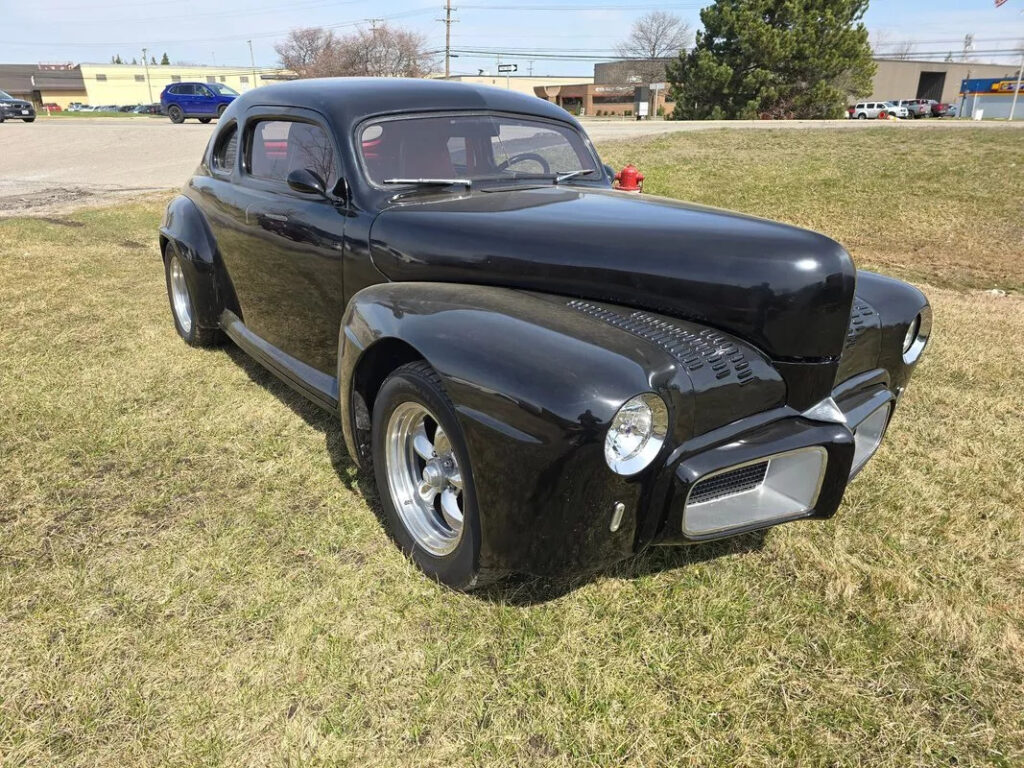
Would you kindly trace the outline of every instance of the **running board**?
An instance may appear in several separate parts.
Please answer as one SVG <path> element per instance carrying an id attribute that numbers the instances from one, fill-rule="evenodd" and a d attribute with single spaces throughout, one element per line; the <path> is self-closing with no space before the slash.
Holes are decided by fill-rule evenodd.
<path id="1" fill-rule="evenodd" d="M 337 379 L 321 372 L 282 351 L 248 329 L 239 317 L 229 310 L 224 310 L 220 318 L 220 325 L 232 341 L 257 362 L 299 393 L 319 406 L 335 414 L 338 412 L 338 388 Z"/>

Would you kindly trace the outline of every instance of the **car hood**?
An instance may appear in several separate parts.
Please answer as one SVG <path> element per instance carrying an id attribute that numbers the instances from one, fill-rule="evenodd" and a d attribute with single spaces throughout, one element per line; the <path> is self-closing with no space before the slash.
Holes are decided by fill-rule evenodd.
<path id="1" fill-rule="evenodd" d="M 513 287 L 617 303 L 697 321 L 742 336 L 779 361 L 835 363 L 842 354 L 855 290 L 855 269 L 849 256 L 837 243 L 817 233 L 753 217 L 670 200 L 594 188 L 552 187 L 421 197 L 386 208 L 373 223 L 371 251 L 374 263 L 390 280 L 447 281 Z"/>

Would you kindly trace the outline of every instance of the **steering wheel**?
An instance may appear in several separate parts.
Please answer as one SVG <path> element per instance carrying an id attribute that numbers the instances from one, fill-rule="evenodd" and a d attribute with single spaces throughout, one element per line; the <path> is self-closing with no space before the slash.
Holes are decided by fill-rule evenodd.
<path id="1" fill-rule="evenodd" d="M 511 165 L 526 161 L 533 161 L 537 163 L 541 166 L 543 174 L 548 175 L 551 173 L 550 165 L 544 157 L 534 152 L 528 152 L 510 157 L 499 165 L 497 169 L 501 171 L 507 170 Z"/>

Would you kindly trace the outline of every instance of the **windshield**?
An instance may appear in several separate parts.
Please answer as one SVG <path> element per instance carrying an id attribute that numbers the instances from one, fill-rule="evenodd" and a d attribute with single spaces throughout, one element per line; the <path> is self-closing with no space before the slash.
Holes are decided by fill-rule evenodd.
<path id="1" fill-rule="evenodd" d="M 226 96 L 237 96 L 239 93 L 230 87 L 223 84 L 215 84 L 209 84 L 209 87 L 216 91 L 219 95 Z"/>
<path id="2" fill-rule="evenodd" d="M 456 179 L 474 181 L 553 177 L 577 171 L 584 172 L 600 169 L 598 161 L 581 134 L 569 127 L 546 121 L 513 116 L 472 114 L 397 118 L 376 121 L 362 128 L 359 137 L 363 161 L 371 182 L 380 185 L 390 180 Z"/>
<path id="3" fill-rule="evenodd" d="M 13 99 L 13 97 L 11 96 L 6 92 L 2 90 L 0 90 L 0 99 Z"/>

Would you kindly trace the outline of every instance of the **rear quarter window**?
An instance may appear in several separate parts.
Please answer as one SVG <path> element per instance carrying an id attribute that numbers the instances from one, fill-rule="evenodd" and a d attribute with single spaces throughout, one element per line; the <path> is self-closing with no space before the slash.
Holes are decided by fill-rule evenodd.
<path id="1" fill-rule="evenodd" d="M 221 174 L 230 174 L 234 168 L 237 155 L 238 135 L 237 124 L 233 124 L 222 132 L 218 139 L 211 157 L 211 166 L 214 171 Z"/>

